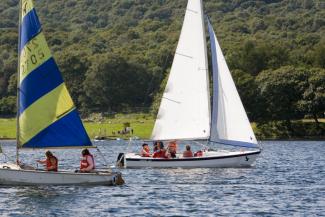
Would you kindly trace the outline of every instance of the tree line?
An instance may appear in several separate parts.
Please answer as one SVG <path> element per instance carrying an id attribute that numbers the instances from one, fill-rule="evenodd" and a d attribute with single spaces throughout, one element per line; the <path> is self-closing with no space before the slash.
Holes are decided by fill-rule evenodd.
<path id="1" fill-rule="evenodd" d="M 186 6 L 186 0 L 175 1 L 171 0 L 142 0 L 138 1 L 120 0 L 87 0 L 81 1 L 73 0 L 41 1 L 35 0 L 35 5 L 47 40 L 66 82 L 70 92 L 80 112 L 86 116 L 95 112 L 120 112 L 129 111 L 136 107 L 151 108 L 152 114 L 156 113 L 172 62 L 178 39 Z M 317 0 L 257 0 L 253 1 L 235 0 L 205 0 L 204 5 L 213 25 L 245 107 L 251 120 L 260 123 L 271 121 L 282 121 L 289 129 L 293 120 L 305 118 L 314 118 L 317 128 L 321 128 L 318 119 L 324 117 L 325 92 L 324 88 L 325 66 L 325 25 L 324 2 Z M 0 116 L 14 115 L 16 110 L 16 95 L 18 0 L 3 0 L 0 7 Z"/>

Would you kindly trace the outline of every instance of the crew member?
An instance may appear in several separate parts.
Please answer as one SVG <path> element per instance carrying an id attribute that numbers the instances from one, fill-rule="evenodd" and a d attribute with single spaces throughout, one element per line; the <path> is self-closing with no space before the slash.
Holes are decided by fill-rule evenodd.
<path id="1" fill-rule="evenodd" d="M 151 156 L 150 153 L 150 149 L 148 144 L 144 143 L 142 146 L 142 148 L 141 153 L 140 153 L 142 157 L 150 157 Z"/>
<path id="2" fill-rule="evenodd" d="M 193 157 L 193 153 L 192 153 L 190 145 L 186 145 L 186 149 L 183 153 L 183 157 L 185 158 L 188 157 Z"/>
<path id="3" fill-rule="evenodd" d="M 158 149 L 155 153 L 154 151 L 153 158 L 168 158 L 167 153 L 162 142 L 159 142 L 158 145 Z"/>
<path id="4" fill-rule="evenodd" d="M 45 167 L 47 171 L 52 171 L 57 172 L 58 170 L 58 161 L 57 157 L 55 157 L 51 151 L 48 151 L 44 154 L 46 155 L 46 159 L 44 160 L 37 160 L 37 162 L 43 164 Z"/>
<path id="5" fill-rule="evenodd" d="M 177 145 L 176 141 L 171 141 L 170 143 L 169 141 L 168 147 L 168 151 L 171 157 L 172 158 L 176 158 L 177 146 Z"/>
<path id="6" fill-rule="evenodd" d="M 94 170 L 95 168 L 95 163 L 93 155 L 91 155 L 88 149 L 84 149 L 82 152 L 82 158 L 80 164 L 80 172 L 90 172 Z"/>

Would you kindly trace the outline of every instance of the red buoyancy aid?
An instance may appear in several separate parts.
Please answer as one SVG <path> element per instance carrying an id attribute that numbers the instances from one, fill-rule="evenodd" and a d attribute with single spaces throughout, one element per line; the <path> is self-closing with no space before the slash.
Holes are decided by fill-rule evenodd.
<path id="1" fill-rule="evenodd" d="M 153 158 L 167 158 L 166 155 L 166 151 L 164 150 L 160 150 L 156 152 L 155 152 L 153 156 Z"/>
<path id="2" fill-rule="evenodd" d="M 200 150 L 198 151 L 194 154 L 194 157 L 202 157 L 203 155 L 203 151 Z"/>
<path id="3" fill-rule="evenodd" d="M 192 151 L 188 150 L 190 151 L 187 150 L 183 152 L 183 157 L 193 157 L 193 155 Z"/>
<path id="4" fill-rule="evenodd" d="M 89 155 L 87 155 L 83 156 L 81 161 L 80 164 L 80 169 L 83 169 L 88 167 L 89 165 L 88 160 L 87 162 L 87 158 L 88 156 L 91 157 L 93 164 L 93 168 L 91 169 L 95 169 L 95 164 L 93 155 L 89 154 Z"/>
<path id="5" fill-rule="evenodd" d="M 52 156 L 46 159 L 46 170 L 49 171 L 53 171 L 57 172 L 58 170 L 58 159 L 54 156 Z M 52 164 L 51 159 L 54 159 L 55 161 L 54 165 Z M 52 167 L 54 166 L 54 168 L 51 168 Z M 51 169 L 49 169 L 50 167 Z"/>
<path id="6" fill-rule="evenodd" d="M 147 151 L 142 149 L 141 152 L 141 156 L 144 157 L 150 157 L 150 153 L 146 152 Z"/>

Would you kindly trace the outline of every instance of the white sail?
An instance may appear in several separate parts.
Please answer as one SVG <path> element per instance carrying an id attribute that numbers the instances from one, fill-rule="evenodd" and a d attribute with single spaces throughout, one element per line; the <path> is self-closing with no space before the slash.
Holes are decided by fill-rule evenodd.
<path id="1" fill-rule="evenodd" d="M 202 0 L 189 0 L 178 44 L 167 84 L 163 96 L 152 134 L 152 139 L 157 140 L 184 139 L 204 139 L 209 138 L 210 132 L 210 101 L 209 90 L 208 65 L 206 53 L 206 47 Z"/>
<path id="2" fill-rule="evenodd" d="M 210 37 L 212 57 L 213 73 L 213 94 L 211 132 L 211 141 L 222 142 L 227 144 L 251 147 L 256 147 L 257 141 L 238 93 L 225 59 L 210 22 L 208 22 L 208 26 Z"/>

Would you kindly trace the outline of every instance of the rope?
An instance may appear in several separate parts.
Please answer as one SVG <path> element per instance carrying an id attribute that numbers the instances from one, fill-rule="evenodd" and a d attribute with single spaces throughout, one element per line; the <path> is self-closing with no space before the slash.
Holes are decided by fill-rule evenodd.
<path id="1" fill-rule="evenodd" d="M 96 148 L 99 153 L 101 157 L 104 161 L 106 167 L 109 168 L 109 166 L 108 162 L 107 162 L 105 157 L 98 147 Z"/>

